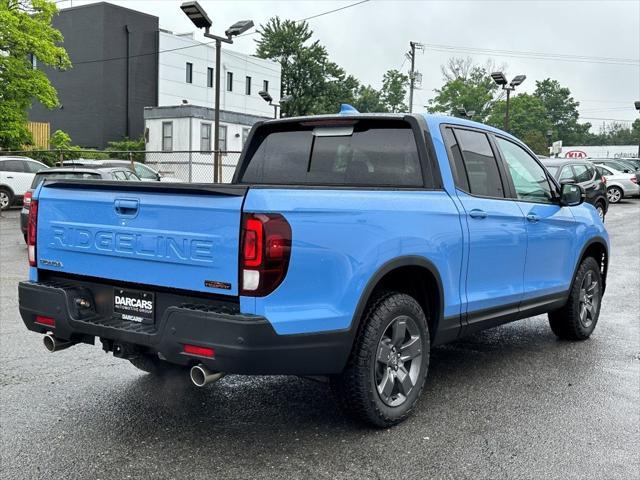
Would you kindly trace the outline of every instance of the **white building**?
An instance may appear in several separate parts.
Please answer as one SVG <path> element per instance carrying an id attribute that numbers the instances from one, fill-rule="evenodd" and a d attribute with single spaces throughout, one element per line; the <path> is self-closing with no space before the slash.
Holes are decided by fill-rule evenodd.
<path id="1" fill-rule="evenodd" d="M 202 182 L 213 182 L 213 156 L 209 151 L 214 150 L 213 131 L 215 96 L 215 45 L 195 41 L 193 33 L 177 34 L 164 30 L 159 31 L 158 77 L 158 106 L 145 108 L 144 116 L 147 157 L 147 162 L 154 164 L 161 170 L 187 181 Z M 222 180 L 229 181 L 238 158 L 243 146 L 252 125 L 258 121 L 273 118 L 275 108 L 258 95 L 259 90 L 269 92 L 275 104 L 279 103 L 281 67 L 278 63 L 235 52 L 225 45 L 222 50 L 220 80 L 220 150 L 228 153 L 223 156 Z"/>
<path id="2" fill-rule="evenodd" d="M 184 104 L 177 106 L 147 107 L 144 112 L 146 143 L 146 162 L 153 165 L 166 174 L 180 178 L 184 181 L 201 182 L 213 182 L 213 141 L 214 109 L 205 107 Z M 264 117 L 220 110 L 220 149 L 223 153 L 221 157 L 221 179 L 226 182 L 230 181 L 241 151 L 253 124 L 266 118 Z"/>
<path id="3" fill-rule="evenodd" d="M 173 106 L 182 104 L 184 99 L 191 105 L 213 107 L 215 99 L 215 48 L 213 44 L 207 44 L 194 40 L 193 33 L 176 35 L 162 29 L 159 33 L 158 89 L 158 106 Z M 273 118 L 274 109 L 258 95 L 259 90 L 267 90 L 274 99 L 274 103 L 278 103 L 280 96 L 280 87 L 281 69 L 279 63 L 231 51 L 233 46 L 223 45 L 221 59 L 221 89 L 220 110 Z"/>
<path id="4" fill-rule="evenodd" d="M 639 154 L 639 145 L 610 146 L 563 146 L 562 151 L 558 156 L 562 158 L 637 158 Z"/>
<path id="5" fill-rule="evenodd" d="M 186 181 L 199 182 L 213 182 L 213 156 L 211 151 L 215 150 L 213 130 L 215 97 L 215 45 L 196 41 L 193 33 L 177 34 L 161 29 L 158 35 L 158 106 L 145 108 L 144 114 L 147 161 L 162 171 Z M 280 67 L 278 63 L 235 52 L 225 45 L 222 49 L 220 79 L 220 150 L 226 152 L 222 157 L 222 181 L 230 181 L 241 150 L 252 126 L 259 121 L 274 117 L 274 107 L 262 99 L 257 93 L 262 90 L 268 91 L 277 105 L 280 98 Z"/>

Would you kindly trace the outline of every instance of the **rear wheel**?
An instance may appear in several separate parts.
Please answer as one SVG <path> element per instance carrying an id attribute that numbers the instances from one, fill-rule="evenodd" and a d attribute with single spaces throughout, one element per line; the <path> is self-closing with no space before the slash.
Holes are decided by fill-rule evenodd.
<path id="1" fill-rule="evenodd" d="M 0 188 L 0 209 L 2 210 L 6 210 L 12 205 L 13 201 L 13 196 L 11 192 L 5 188 Z"/>
<path id="2" fill-rule="evenodd" d="M 553 332 L 560 338 L 568 340 L 585 340 L 591 335 L 597 323 L 600 311 L 603 286 L 598 262 L 592 257 L 587 257 L 581 264 L 577 272 L 571 289 L 569 298 L 565 306 L 548 314 L 550 326 Z"/>
<path id="3" fill-rule="evenodd" d="M 418 302 L 410 296 L 402 293 L 387 292 L 376 296 L 370 304 L 363 319 L 364 324 L 356 341 L 345 371 L 332 379 L 332 385 L 343 405 L 349 412 L 359 419 L 379 427 L 386 427 L 399 423 L 409 416 L 416 404 L 424 385 L 428 368 L 430 343 L 426 316 Z"/>
<path id="4" fill-rule="evenodd" d="M 596 209 L 599 217 L 604 224 L 605 218 L 605 208 L 603 203 L 602 202 L 598 202 L 596 205 Z"/>
<path id="5" fill-rule="evenodd" d="M 614 204 L 619 202 L 623 197 L 623 193 L 621 189 L 617 187 L 613 186 L 614 187 L 609 187 L 607 191 L 607 196 L 610 203 Z"/>

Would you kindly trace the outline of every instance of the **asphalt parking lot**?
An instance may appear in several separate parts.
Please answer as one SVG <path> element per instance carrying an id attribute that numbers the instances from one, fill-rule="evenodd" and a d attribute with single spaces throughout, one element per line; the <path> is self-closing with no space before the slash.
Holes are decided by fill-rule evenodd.
<path id="1" fill-rule="evenodd" d="M 230 377 L 200 390 L 183 381 L 158 381 L 140 372 L 127 362 L 103 353 L 99 346 L 78 346 L 53 354 L 46 353 L 39 335 L 26 331 L 18 314 L 17 282 L 27 276 L 26 248 L 18 228 L 18 209 L 3 213 L 0 219 L 0 382 L 1 476 L 6 479 L 217 478 L 423 478 L 531 478 L 636 478 L 640 469 L 640 231 L 640 199 L 611 206 L 606 222 L 613 243 L 607 289 L 597 329 L 590 340 L 580 343 L 559 342 L 551 332 L 543 315 L 493 329 L 433 350 L 428 382 L 414 417 L 390 430 L 372 430 L 353 422 L 341 412 L 324 384 L 294 377 Z"/>

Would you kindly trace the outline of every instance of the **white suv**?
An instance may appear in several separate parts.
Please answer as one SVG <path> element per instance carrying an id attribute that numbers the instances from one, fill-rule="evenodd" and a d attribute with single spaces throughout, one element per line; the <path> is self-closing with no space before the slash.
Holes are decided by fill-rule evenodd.
<path id="1" fill-rule="evenodd" d="M 0 208 L 3 210 L 22 200 L 25 193 L 30 187 L 36 173 L 43 169 L 49 168 L 44 164 L 26 157 L 13 157 L 0 157 Z"/>

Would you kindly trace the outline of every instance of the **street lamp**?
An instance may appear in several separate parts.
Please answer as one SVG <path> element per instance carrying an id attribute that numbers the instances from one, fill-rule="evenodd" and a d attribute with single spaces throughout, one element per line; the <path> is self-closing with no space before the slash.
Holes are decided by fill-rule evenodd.
<path id="1" fill-rule="evenodd" d="M 504 73 L 500 72 L 492 72 L 491 76 L 494 82 L 504 90 L 507 92 L 505 117 L 504 124 L 504 130 L 508 132 L 509 126 L 509 108 L 510 92 L 516 89 L 515 87 L 523 83 L 526 78 L 526 75 L 519 75 L 515 76 L 511 82 L 509 83 Z"/>
<path id="2" fill-rule="evenodd" d="M 634 104 L 636 110 L 640 113 L 640 101 L 635 101 Z M 639 142 L 638 153 L 638 158 L 640 158 L 640 144 Z"/>
<path id="3" fill-rule="evenodd" d="M 264 100 L 270 105 L 274 107 L 274 118 L 278 118 L 278 107 L 282 107 L 282 103 L 292 100 L 292 95 L 286 95 L 280 99 L 280 104 L 273 103 L 273 99 L 269 92 L 264 90 L 258 92 L 259 96 Z"/>
<path id="4" fill-rule="evenodd" d="M 226 37 L 217 36 L 210 33 L 212 22 L 204 10 L 197 1 L 187 1 L 180 6 L 182 10 L 197 28 L 205 28 L 204 36 L 215 40 L 216 57 L 215 74 L 215 100 L 214 123 L 214 182 L 218 183 L 218 180 L 221 175 L 220 166 L 219 136 L 220 84 L 221 56 L 221 46 L 222 42 L 232 44 L 233 42 L 232 37 L 239 35 L 252 28 L 254 24 L 252 20 L 247 20 L 239 21 L 230 26 L 225 32 Z"/>

